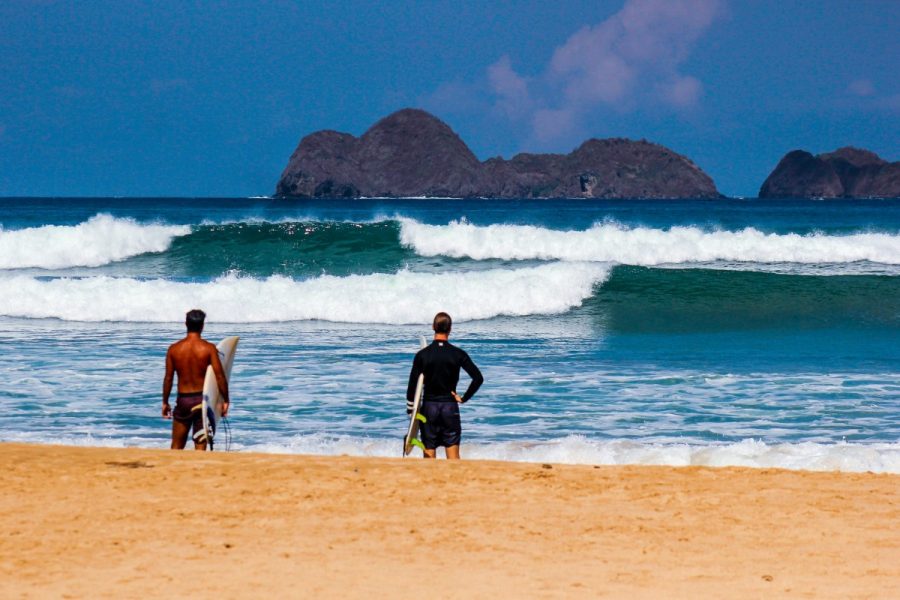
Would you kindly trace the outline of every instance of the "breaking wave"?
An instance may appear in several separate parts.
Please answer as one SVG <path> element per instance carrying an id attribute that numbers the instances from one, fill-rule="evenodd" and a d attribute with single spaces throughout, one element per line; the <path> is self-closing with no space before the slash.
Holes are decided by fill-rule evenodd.
<path id="1" fill-rule="evenodd" d="M 192 227 L 181 225 L 143 224 L 129 218 L 118 218 L 103 214 L 99 214 L 80 224 L 71 226 L 51 225 L 15 230 L 0 230 L 0 269 L 94 267 L 122 260 L 142 254 L 164 252 L 176 237 L 188 235 Z"/>
<path id="2" fill-rule="evenodd" d="M 257 220 L 191 225 L 147 223 L 99 214 L 77 225 L 52 225 L 16 230 L 0 230 L 0 269 L 62 269 L 120 264 L 117 274 L 212 278 L 232 271 L 249 277 L 371 274 L 393 272 L 410 263 L 440 257 L 457 260 L 605 262 L 637 266 L 714 265 L 718 268 L 816 274 L 894 274 L 900 266 L 900 234 L 880 232 L 814 233 L 766 233 L 753 228 L 738 230 L 710 230 L 695 226 L 661 228 L 633 227 L 608 222 L 583 230 L 559 230 L 527 225 L 474 225 L 464 221 L 434 226 L 403 217 L 362 222 L 305 220 L 272 222 Z M 781 269 L 778 265 L 798 265 L 794 268 Z"/>
<path id="3" fill-rule="evenodd" d="M 400 241 L 420 255 L 475 259 L 597 261 L 643 266 L 721 261 L 768 263 L 847 263 L 863 261 L 893 265 L 900 264 L 900 235 L 884 233 L 854 233 L 845 235 L 781 233 L 765 233 L 754 228 L 735 231 L 717 230 L 711 231 L 692 226 L 663 229 L 624 226 L 612 223 L 597 224 L 587 230 L 564 231 L 524 225 L 499 225 L 478 226 L 462 221 L 439 226 L 423 224 L 409 219 L 401 219 Z"/>
<path id="4" fill-rule="evenodd" d="M 162 279 L 143 280 L 102 276 L 82 278 L 37 278 L 25 276 L 8 276 L 0 279 L 0 316 L 31 318 L 55 318 L 74 321 L 176 322 L 181 320 L 186 310 L 200 306 L 217 322 L 245 323 L 317 320 L 356 323 L 412 324 L 429 322 L 437 310 L 447 310 L 460 320 L 486 319 L 502 315 L 511 316 L 563 313 L 579 305 L 592 295 L 594 286 L 608 278 L 609 266 L 584 263 L 556 263 L 527 268 L 486 270 L 473 272 L 419 273 L 404 270 L 390 274 L 353 275 L 342 277 L 327 275 L 305 280 L 276 276 L 263 279 L 226 276 L 205 283 L 181 282 Z"/>

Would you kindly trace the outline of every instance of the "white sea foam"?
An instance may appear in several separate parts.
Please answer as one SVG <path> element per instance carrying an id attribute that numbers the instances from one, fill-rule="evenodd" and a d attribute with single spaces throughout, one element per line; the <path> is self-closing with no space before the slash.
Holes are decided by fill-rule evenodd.
<path id="1" fill-rule="evenodd" d="M 340 224 L 361 226 L 379 224 L 387 222 L 398 222 L 401 217 L 389 216 L 379 213 L 368 219 L 341 219 L 327 218 L 309 213 L 303 213 L 274 219 L 258 216 L 244 216 L 232 219 L 204 219 L 200 222 L 201 226 L 214 227 L 234 225 L 286 225 L 291 224 L 295 225 L 306 224 Z"/>
<path id="2" fill-rule="evenodd" d="M 463 446 L 463 456 L 467 459 L 513 462 L 621 466 L 631 465 L 685 467 L 689 466 L 771 468 L 812 471 L 864 472 L 900 474 L 900 443 L 844 443 L 826 444 L 809 442 L 770 444 L 751 439 L 732 444 L 714 445 L 687 444 L 671 445 L 638 442 L 629 440 L 589 441 L 580 436 L 569 436 L 555 441 L 536 442 L 468 443 Z M 231 443 L 232 451 L 328 456 L 399 457 L 399 443 L 392 439 L 311 434 L 293 437 L 289 440 L 251 444 Z M 77 434 L 69 433 L 49 435 L 39 432 L 3 432 L 0 441 L 27 443 L 50 443 L 74 446 L 105 447 L 168 447 L 168 438 L 160 434 L 152 439 L 134 435 L 113 437 L 88 433 Z"/>
<path id="3" fill-rule="evenodd" d="M 39 268 L 51 269 L 75 267 L 95 267 L 146 253 L 166 251 L 175 237 L 190 234 L 190 226 L 139 223 L 132 219 L 114 217 L 104 214 L 99 214 L 82 223 L 72 226 L 47 225 L 39 227 L 14 230 L 0 230 L 0 269 Z"/>
<path id="4" fill-rule="evenodd" d="M 640 465 L 777 468 L 797 470 L 900 473 L 900 443 L 853 444 L 849 443 L 825 444 L 812 442 L 768 444 L 750 438 L 737 443 L 719 445 L 642 443 L 628 440 L 590 441 L 581 436 L 569 436 L 558 440 L 542 442 L 506 442 L 486 444 L 472 443 L 463 445 L 465 458 L 522 462 L 544 462 L 566 464 L 618 465 Z M 394 457 L 398 455 L 398 444 L 393 440 L 343 436 L 337 437 L 314 434 L 296 437 L 286 442 L 273 442 L 260 445 L 238 446 L 244 450 L 283 453 Z"/>
<path id="5" fill-rule="evenodd" d="M 813 471 L 865 472 L 900 474 L 900 443 L 838 443 L 828 444 L 808 442 L 771 444 L 751 439 L 731 444 L 712 445 L 692 444 L 661 444 L 624 440 L 590 441 L 581 436 L 568 436 L 557 440 L 538 442 L 465 443 L 462 451 L 465 459 L 513 462 L 619 466 L 633 465 L 683 467 L 691 466 L 768 468 Z M 327 456 L 398 457 L 400 446 L 395 439 L 310 434 L 256 444 L 243 444 L 234 440 L 230 448 L 234 451 Z M 107 435 L 90 433 L 55 433 L 51 436 L 44 432 L 32 431 L 0 433 L 0 441 L 31 443 L 50 443 L 74 446 L 107 447 L 167 447 L 168 438 L 155 432 L 139 432 L 144 435 Z M 258 436 L 263 439 L 273 437 L 267 434 Z"/>
<path id="6" fill-rule="evenodd" d="M 554 263 L 530 268 L 441 273 L 417 273 L 404 270 L 393 274 L 355 275 L 343 277 L 325 275 L 314 279 L 300 281 L 278 276 L 262 279 L 226 276 L 207 283 L 188 283 L 165 280 L 145 280 L 105 277 L 42 279 L 20 275 L 0 277 L 0 315 L 13 317 L 46 318 L 80 321 L 178 322 L 186 310 L 201 306 L 215 321 L 237 323 L 319 320 L 358 323 L 408 324 L 429 322 L 436 311 L 447 310 L 459 320 L 485 319 L 503 315 L 559 314 L 577 306 L 592 294 L 593 286 L 608 277 L 609 267 L 594 263 Z"/>
<path id="7" fill-rule="evenodd" d="M 846 263 L 862 261 L 894 265 L 900 264 L 900 235 L 881 233 L 857 233 L 845 235 L 807 234 L 767 234 L 751 227 L 739 231 L 707 230 L 696 227 L 673 227 L 666 229 L 631 227 L 608 223 L 598 224 L 586 230 L 566 231 L 519 225 L 498 225 L 478 226 L 462 221 L 440 226 L 423 224 L 410 219 L 400 219 L 402 243 L 423 256 L 445 256 L 474 259 L 595 261 L 648 266 L 667 264 L 722 261 L 768 263 Z"/>

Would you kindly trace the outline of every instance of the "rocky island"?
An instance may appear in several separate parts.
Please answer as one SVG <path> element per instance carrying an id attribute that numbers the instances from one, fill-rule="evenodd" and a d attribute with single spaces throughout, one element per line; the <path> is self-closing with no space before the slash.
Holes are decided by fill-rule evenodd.
<path id="1" fill-rule="evenodd" d="M 721 198 L 711 178 L 687 158 L 659 145 L 642 140 L 614 139 L 590 139 L 569 154 L 519 154 L 508 160 L 498 157 L 481 162 L 449 126 L 429 113 L 416 109 L 403 109 L 380 120 L 360 137 L 334 131 L 318 131 L 303 138 L 292 155 L 277 185 L 275 196 L 309 198 L 394 197 L 588 198 Z"/>
<path id="2" fill-rule="evenodd" d="M 759 192 L 759 198 L 845 198 L 900 197 L 900 162 L 887 162 L 871 151 L 850 147 L 843 147 L 833 152 L 817 155 L 801 150 L 794 150 L 785 155 L 763 184 Z"/>

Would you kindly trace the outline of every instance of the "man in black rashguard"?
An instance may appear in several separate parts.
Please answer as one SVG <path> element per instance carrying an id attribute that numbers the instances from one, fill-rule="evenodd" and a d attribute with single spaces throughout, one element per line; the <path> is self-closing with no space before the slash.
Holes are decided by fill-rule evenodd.
<path id="1" fill-rule="evenodd" d="M 445 446 L 447 459 L 459 459 L 459 447 L 461 436 L 459 405 L 469 400 L 483 383 L 483 376 L 465 351 L 449 343 L 448 339 L 452 325 L 451 317 L 442 311 L 436 315 L 433 322 L 434 342 L 416 354 L 410 374 L 407 392 L 408 412 L 411 408 L 419 375 L 424 373 L 424 397 L 419 411 L 427 419 L 420 428 L 425 458 L 436 458 L 436 447 Z M 457 394 L 456 389 L 461 368 L 470 376 L 471 381 L 462 398 Z"/>

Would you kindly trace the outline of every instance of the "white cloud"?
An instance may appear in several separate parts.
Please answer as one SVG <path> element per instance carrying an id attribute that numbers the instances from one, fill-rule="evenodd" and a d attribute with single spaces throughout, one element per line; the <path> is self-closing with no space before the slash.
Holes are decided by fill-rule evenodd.
<path id="1" fill-rule="evenodd" d="M 695 77 L 682 72 L 682 67 L 698 40 L 709 28 L 720 13 L 720 0 L 627 0 L 619 11 L 598 24 L 581 28 L 554 50 L 551 60 L 532 77 L 525 77 L 514 69 L 512 59 L 506 54 L 486 69 L 486 85 L 493 112 L 514 121 L 528 123 L 536 139 L 547 142 L 566 137 L 584 119 L 599 108 L 626 112 L 640 106 L 668 106 L 678 110 L 688 109 L 698 104 L 703 94 L 703 84 Z M 439 89 L 434 96 L 445 96 L 447 91 Z"/>
<path id="2" fill-rule="evenodd" d="M 852 94 L 858 96 L 873 96 L 876 90 L 871 80 L 865 79 L 859 79 L 850 83 L 847 90 Z"/>
<path id="3" fill-rule="evenodd" d="M 551 74 L 566 80 L 568 98 L 578 101 L 615 102 L 634 92 L 646 77 L 666 76 L 679 81 L 677 68 L 688 56 L 693 45 L 702 33 L 711 25 L 718 10 L 717 0 L 629 0 L 620 11 L 594 27 L 584 27 L 556 49 L 550 67 Z"/>
<path id="4" fill-rule="evenodd" d="M 702 93 L 702 82 L 691 76 L 679 76 L 673 81 L 662 84 L 659 88 L 664 99 L 670 104 L 677 107 L 689 107 L 697 104 Z"/>
<path id="5" fill-rule="evenodd" d="M 834 101 L 835 105 L 845 108 L 894 112 L 900 111 L 900 93 L 888 91 L 879 86 L 877 87 L 873 81 L 865 78 L 851 81 L 844 92 L 835 97 Z"/>
<path id="6" fill-rule="evenodd" d="M 569 108 L 563 108 L 559 109 L 540 109 L 535 112 L 531 120 L 534 135 L 539 141 L 544 142 L 552 141 L 561 137 L 565 137 L 575 129 L 577 118 L 575 111 Z"/>
<path id="7" fill-rule="evenodd" d="M 478 113 L 487 111 L 491 108 L 485 98 L 482 90 L 477 85 L 456 80 L 442 84 L 433 92 L 418 99 L 418 103 L 427 109 L 433 110 L 439 114 L 443 114 L 459 112 L 467 113 Z"/>
<path id="8" fill-rule="evenodd" d="M 526 79 L 520 76 L 513 70 L 509 56 L 505 55 L 496 62 L 488 67 L 487 71 L 488 81 L 492 91 L 496 96 L 496 106 L 504 114 L 513 118 L 521 117 L 531 110 L 532 103 Z"/>

